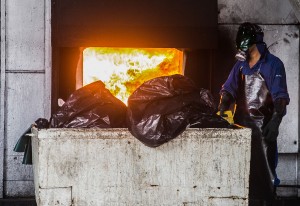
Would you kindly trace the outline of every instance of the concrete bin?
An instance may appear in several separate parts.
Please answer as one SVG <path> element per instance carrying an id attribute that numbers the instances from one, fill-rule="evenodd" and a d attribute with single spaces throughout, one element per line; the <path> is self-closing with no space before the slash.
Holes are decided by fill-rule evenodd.
<path id="1" fill-rule="evenodd" d="M 124 205 L 128 206 L 139 205 L 152 206 L 167 205 L 173 206 L 180 205 L 198 205 L 209 206 L 222 205 L 235 206 L 248 205 L 251 129 L 188 129 L 177 138 L 157 148 L 149 148 L 133 137 L 127 129 L 45 129 L 39 130 L 32 128 L 33 135 L 32 139 L 34 176 L 36 200 L 38 205 L 72 205 L 79 206 Z"/>

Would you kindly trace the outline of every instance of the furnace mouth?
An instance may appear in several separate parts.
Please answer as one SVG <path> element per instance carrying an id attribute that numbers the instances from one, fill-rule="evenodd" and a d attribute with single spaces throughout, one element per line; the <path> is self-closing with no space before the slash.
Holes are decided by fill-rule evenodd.
<path id="1" fill-rule="evenodd" d="M 125 0 L 121 1 L 101 0 L 52 0 L 51 15 L 52 63 L 52 97 L 51 112 L 57 111 L 57 98 L 66 99 L 76 90 L 93 81 L 100 80 L 104 82 L 112 94 L 126 103 L 126 97 L 142 83 L 156 77 L 177 74 L 181 74 L 190 78 L 194 81 L 197 87 L 211 89 L 210 77 L 214 67 L 214 52 L 217 47 L 218 31 L 217 0 L 192 0 L 188 1 L 176 0 L 163 0 L 139 1 Z M 103 72 L 100 78 L 93 74 L 85 77 L 84 56 L 85 51 L 80 54 L 78 48 L 87 48 L 94 47 L 111 49 L 116 48 L 128 49 L 129 48 L 145 48 L 150 51 L 153 47 L 159 51 L 168 50 L 173 50 L 178 57 L 176 61 L 179 69 L 168 72 L 172 66 L 168 60 L 156 64 L 161 70 L 142 69 L 142 63 L 137 63 L 134 59 L 126 62 L 131 67 L 121 74 L 112 73 L 112 69 Z M 109 82 L 102 77 L 111 75 Z M 153 55 L 146 58 L 159 59 Z M 115 55 L 114 59 L 118 59 L 121 55 Z M 145 58 L 140 54 L 140 59 Z M 145 59 L 144 64 L 148 63 Z"/>
<path id="2" fill-rule="evenodd" d="M 127 48 L 105 47 L 90 47 L 84 49 L 79 60 L 82 64 L 78 64 L 80 68 L 77 69 L 77 79 L 76 81 L 77 89 L 81 87 L 96 81 L 101 80 L 112 94 L 126 104 L 129 97 L 140 85 L 149 80 L 157 77 L 166 76 L 177 74 L 184 74 L 184 61 L 183 63 L 184 52 L 174 48 Z"/>

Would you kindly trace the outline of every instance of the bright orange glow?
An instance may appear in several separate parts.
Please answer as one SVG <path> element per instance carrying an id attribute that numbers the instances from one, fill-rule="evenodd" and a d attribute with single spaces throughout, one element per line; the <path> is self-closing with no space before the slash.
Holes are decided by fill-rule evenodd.
<path id="1" fill-rule="evenodd" d="M 183 74 L 182 68 L 183 52 L 176 49 L 168 48 L 143 49 L 129 48 L 107 48 L 91 47 L 83 50 L 83 86 L 98 80 L 103 81 L 107 89 L 109 89 L 111 93 L 126 104 L 129 96 L 144 82 L 156 77 L 177 74 Z"/>

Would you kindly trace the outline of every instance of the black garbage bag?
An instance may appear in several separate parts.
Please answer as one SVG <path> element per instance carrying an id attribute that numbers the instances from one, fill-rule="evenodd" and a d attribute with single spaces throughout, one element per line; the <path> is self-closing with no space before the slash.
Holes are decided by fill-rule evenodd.
<path id="1" fill-rule="evenodd" d="M 73 93 L 70 96 L 62 106 L 56 113 L 52 115 L 51 120 L 51 127 L 58 128 L 119 128 L 126 127 L 126 114 L 127 108 L 125 104 L 110 93 L 105 87 L 104 83 L 100 81 L 96 81 L 77 90 Z"/>
<path id="2" fill-rule="evenodd" d="M 215 114 L 216 108 L 212 96 L 208 90 L 202 89 L 197 89 L 193 82 L 187 77 L 180 75 L 173 75 L 160 77 L 150 80 L 141 85 L 128 99 L 127 123 L 130 133 L 146 145 L 152 147 L 156 147 L 176 137 L 184 131 L 189 126 L 206 128 L 209 127 L 229 127 L 229 123 L 219 116 Z"/>
<path id="3" fill-rule="evenodd" d="M 24 152 L 23 160 L 22 164 L 28 164 L 28 165 L 32 164 L 32 153 L 31 136 L 28 134 L 31 134 L 31 128 L 34 126 L 39 129 L 49 128 L 49 122 L 48 120 L 43 118 L 40 118 L 36 120 L 34 124 L 30 125 L 27 130 L 23 133 L 17 142 L 15 146 L 13 151 L 18 152 Z"/>

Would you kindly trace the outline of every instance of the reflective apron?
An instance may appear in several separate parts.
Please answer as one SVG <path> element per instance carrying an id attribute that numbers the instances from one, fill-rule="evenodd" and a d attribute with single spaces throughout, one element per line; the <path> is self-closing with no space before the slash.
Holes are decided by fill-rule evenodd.
<path id="1" fill-rule="evenodd" d="M 266 143 L 262 135 L 262 127 L 266 125 L 272 116 L 274 105 L 270 93 L 262 76 L 260 75 L 259 70 L 255 73 L 251 75 L 243 75 L 240 68 L 240 75 L 239 89 L 236 103 L 237 104 L 234 119 L 235 123 L 247 127 L 252 128 L 251 153 L 250 170 L 249 197 L 251 199 L 256 199 L 265 200 L 272 199 L 274 192 L 274 183 L 276 175 L 275 171 L 276 163 L 277 143 Z M 259 67 L 260 69 L 261 63 Z"/>

